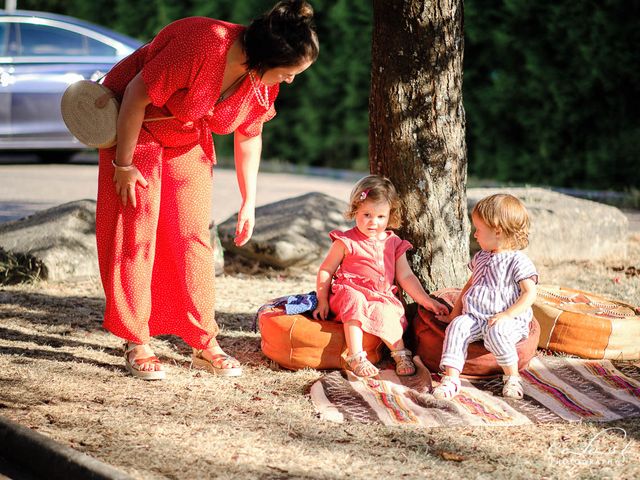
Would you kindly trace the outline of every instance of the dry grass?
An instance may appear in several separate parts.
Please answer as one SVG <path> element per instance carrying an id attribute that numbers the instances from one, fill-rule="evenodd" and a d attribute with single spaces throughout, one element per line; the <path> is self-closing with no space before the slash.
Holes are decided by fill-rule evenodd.
<path id="1" fill-rule="evenodd" d="M 314 275 L 308 271 L 282 273 L 261 271 L 244 264 L 242 272 L 218 277 L 218 320 L 222 327 L 220 342 L 246 365 L 246 375 L 231 380 L 189 370 L 189 348 L 174 338 L 155 339 L 154 346 L 168 368 L 168 381 L 148 384 L 125 375 L 119 341 L 101 329 L 102 298 L 99 283 L 22 285 L 0 288 L 0 414 L 109 463 L 140 479 L 177 478 L 424 478 L 636 478 L 640 476 L 640 418 L 606 424 L 560 424 L 519 427 L 438 429 L 391 428 L 377 425 L 325 423 L 317 418 L 308 396 L 309 386 L 321 376 L 320 372 L 272 370 L 260 351 L 258 335 L 250 330 L 256 308 L 270 298 L 313 289 Z M 640 280 L 629 267 L 640 267 L 640 235 L 630 238 L 631 258 L 624 264 L 576 263 L 540 266 L 542 281 L 598 292 L 639 304 Z M 594 449 L 584 453 L 588 441 L 598 435 Z"/>

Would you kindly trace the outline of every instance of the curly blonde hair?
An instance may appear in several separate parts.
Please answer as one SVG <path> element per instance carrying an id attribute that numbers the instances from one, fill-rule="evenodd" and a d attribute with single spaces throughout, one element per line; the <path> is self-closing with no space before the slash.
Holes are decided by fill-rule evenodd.
<path id="1" fill-rule="evenodd" d="M 527 247 L 529 243 L 528 234 L 529 236 L 530 220 L 529 215 L 523 203 L 515 196 L 508 194 L 494 194 L 480 200 L 475 206 L 471 215 L 476 215 L 488 226 L 493 229 L 499 229 L 503 232 L 506 243 L 506 247 L 517 249 L 523 249 Z"/>
<path id="2" fill-rule="evenodd" d="M 376 203 L 383 201 L 389 202 L 390 210 L 389 219 L 387 227 L 391 229 L 398 229 L 401 225 L 401 205 L 399 197 L 395 188 L 391 181 L 385 177 L 374 175 L 370 175 L 360 180 L 354 187 L 350 196 L 350 204 L 349 208 L 345 213 L 345 217 L 350 220 L 354 219 L 359 208 L 364 201 L 370 200 Z"/>

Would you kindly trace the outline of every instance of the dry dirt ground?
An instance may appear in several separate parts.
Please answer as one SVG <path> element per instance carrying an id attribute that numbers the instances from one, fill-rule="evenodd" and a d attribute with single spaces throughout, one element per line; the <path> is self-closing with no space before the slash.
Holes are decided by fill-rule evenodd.
<path id="1" fill-rule="evenodd" d="M 640 418 L 605 424 L 559 424 L 521 427 L 416 429 L 364 424 L 334 424 L 319 420 L 308 396 L 310 386 L 322 373 L 310 370 L 294 372 L 272 369 L 268 360 L 261 354 L 259 336 L 250 329 L 256 309 L 272 297 L 314 289 L 314 275 L 310 271 L 286 272 L 266 271 L 237 263 L 217 280 L 218 320 L 222 327 L 220 342 L 245 364 L 246 375 L 235 380 L 216 377 L 189 369 L 189 348 L 173 337 L 156 338 L 152 344 L 168 369 L 169 378 L 163 382 L 142 382 L 125 374 L 119 340 L 101 329 L 102 295 L 97 281 L 72 284 L 41 283 L 0 288 L 0 414 L 104 461 L 140 479 L 226 478 L 307 479 L 436 478 L 640 478 Z M 640 304 L 640 233 L 629 238 L 630 254 L 626 262 L 539 265 L 542 281 L 591 291 L 636 304 Z"/>

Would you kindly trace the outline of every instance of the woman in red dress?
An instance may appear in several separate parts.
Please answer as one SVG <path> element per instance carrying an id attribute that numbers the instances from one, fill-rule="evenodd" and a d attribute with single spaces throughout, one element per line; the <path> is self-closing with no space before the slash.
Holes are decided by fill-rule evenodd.
<path id="1" fill-rule="evenodd" d="M 193 348 L 193 365 L 219 374 L 233 376 L 242 374 L 240 362 L 224 353 L 215 338 L 219 330 L 214 318 L 214 262 L 209 232 L 212 179 L 215 154 L 211 133 L 234 134 L 234 156 L 242 202 L 238 216 L 235 243 L 243 246 L 253 234 L 257 175 L 262 143 L 262 125 L 275 116 L 274 102 L 281 82 L 289 83 L 316 60 L 319 48 L 311 6 L 303 0 L 290 0 L 278 2 L 270 11 L 252 21 L 248 27 L 202 17 L 187 18 L 170 23 L 149 43 L 115 66 L 103 81 L 121 102 L 115 147 L 100 150 L 96 229 L 99 262 L 106 301 L 104 327 L 125 341 L 125 366 L 133 376 L 148 380 L 165 378 L 165 371 L 148 344 L 152 335 L 176 334 Z"/>

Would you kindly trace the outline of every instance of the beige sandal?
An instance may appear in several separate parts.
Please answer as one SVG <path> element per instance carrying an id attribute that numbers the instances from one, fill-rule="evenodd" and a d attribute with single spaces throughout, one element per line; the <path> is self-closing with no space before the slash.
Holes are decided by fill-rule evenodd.
<path id="1" fill-rule="evenodd" d="M 364 350 L 353 355 L 346 357 L 345 360 L 350 371 L 355 375 L 362 378 L 366 378 L 373 377 L 379 374 L 378 368 L 370 362 L 367 358 L 367 354 Z M 364 373 L 368 371 L 372 373 Z"/>
<path id="2" fill-rule="evenodd" d="M 416 371 L 416 368 L 411 356 L 412 352 L 407 349 L 402 349 L 398 350 L 392 351 L 390 353 L 396 364 L 395 369 L 397 375 L 402 376 L 407 376 L 414 375 Z"/>
<path id="3" fill-rule="evenodd" d="M 130 358 L 130 354 L 135 348 L 139 346 L 138 344 L 126 342 L 124 345 L 124 351 L 125 367 L 129 374 L 130 374 L 134 377 L 146 380 L 164 380 L 166 377 L 166 373 L 162 367 L 159 359 L 154 355 L 149 357 L 132 359 Z M 142 370 L 141 367 L 146 364 L 160 365 L 160 370 Z"/>
<path id="4" fill-rule="evenodd" d="M 205 370 L 217 375 L 233 377 L 242 375 L 242 368 L 238 360 L 231 356 L 223 353 L 212 355 L 211 359 L 204 358 L 202 350 L 193 349 L 192 362 L 192 366 L 193 368 Z"/>

